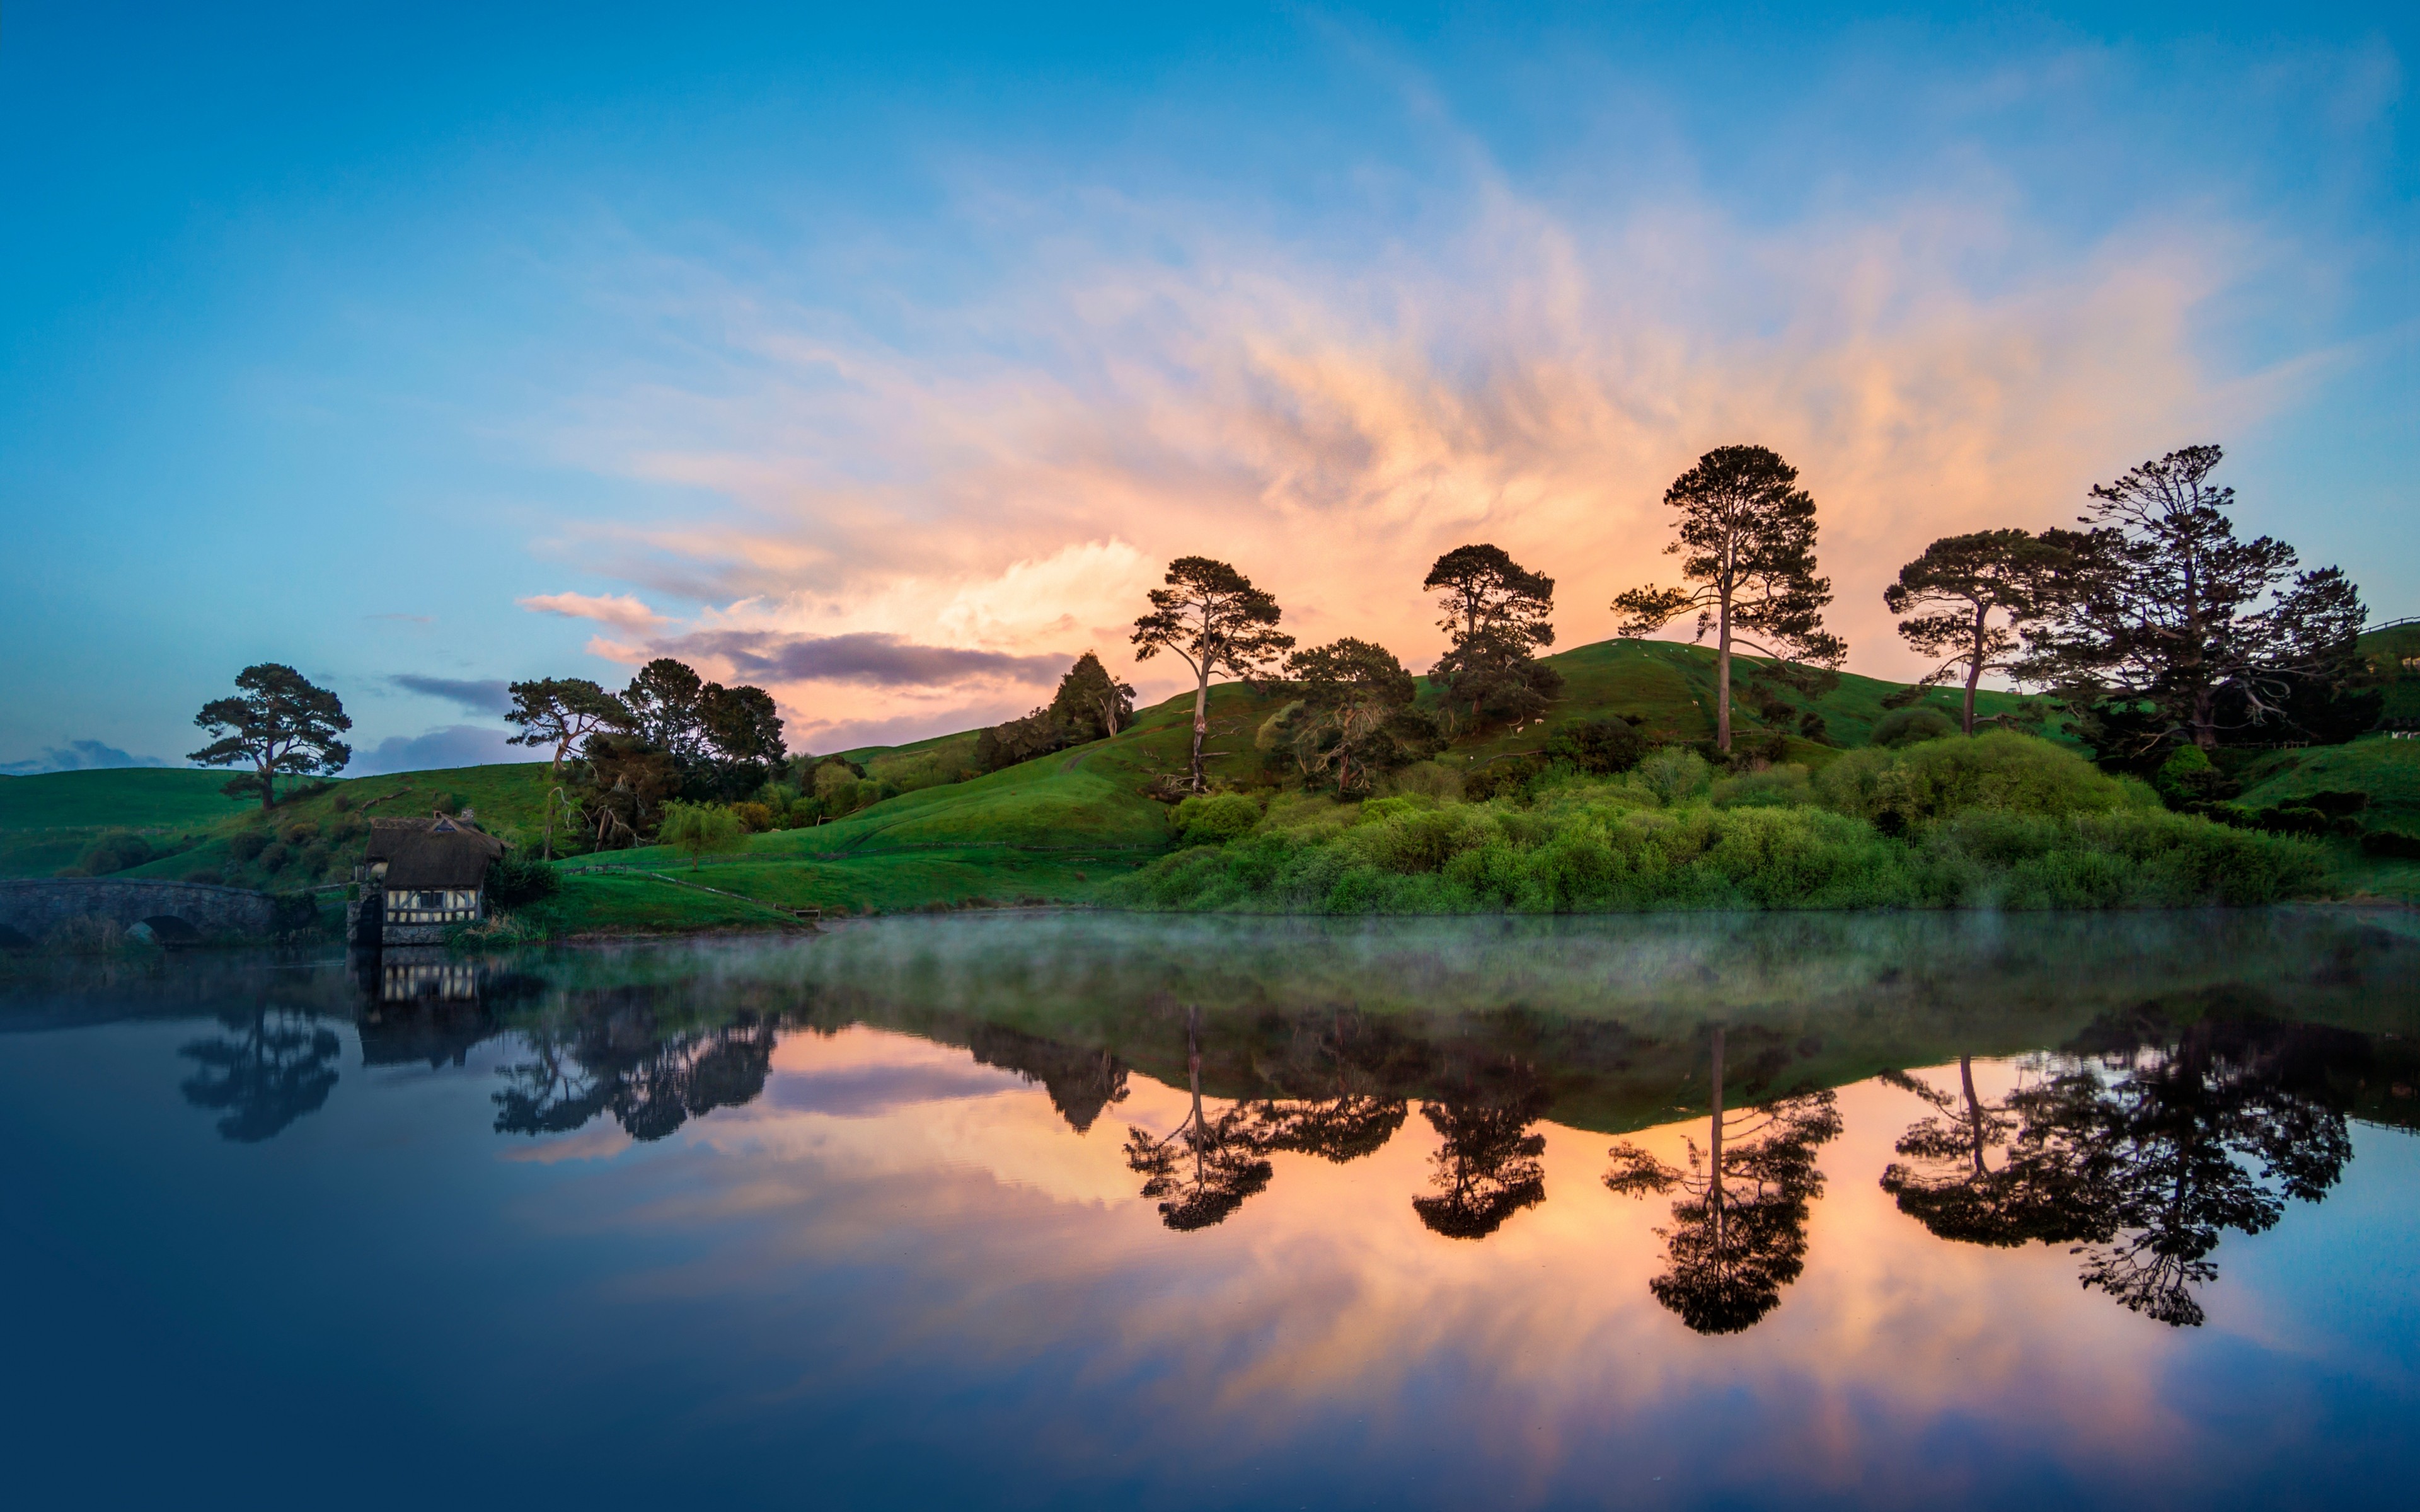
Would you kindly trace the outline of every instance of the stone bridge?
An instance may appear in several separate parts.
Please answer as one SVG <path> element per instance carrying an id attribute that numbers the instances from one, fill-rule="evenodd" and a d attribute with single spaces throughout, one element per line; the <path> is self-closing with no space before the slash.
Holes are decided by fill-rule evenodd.
<path id="1" fill-rule="evenodd" d="M 107 918 L 124 928 L 147 923 L 163 942 L 216 934 L 266 935 L 296 925 L 282 918 L 294 905 L 260 892 L 195 883 L 128 879 L 0 880 L 0 945 L 39 942 L 66 921 L 80 918 Z"/>

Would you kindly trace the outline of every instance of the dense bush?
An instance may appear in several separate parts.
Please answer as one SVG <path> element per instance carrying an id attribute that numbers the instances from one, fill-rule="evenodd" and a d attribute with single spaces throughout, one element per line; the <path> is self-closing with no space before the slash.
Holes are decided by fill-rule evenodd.
<path id="1" fill-rule="evenodd" d="M 1549 760 L 1561 763 L 1580 772 L 1595 775 L 1612 775 L 1628 771 L 1637 764 L 1647 750 L 1645 739 L 1629 720 L 1621 717 L 1578 720 L 1559 727 L 1545 744 L 1544 753 Z"/>
<path id="2" fill-rule="evenodd" d="M 143 864 L 158 854 L 146 839 L 130 831 L 116 830 L 102 835 L 83 852 L 74 866 L 79 874 L 90 876 L 106 875 Z"/>
<path id="3" fill-rule="evenodd" d="M 2361 838 L 2361 847 L 2366 854 L 2391 858 L 2420 859 L 2420 836 L 2391 829 L 2366 831 Z"/>
<path id="4" fill-rule="evenodd" d="M 1885 748 L 1897 748 L 1961 733 L 1959 723 L 1938 710 L 1919 706 L 1896 709 L 1884 715 L 1871 728 L 1870 745 Z"/>
<path id="5" fill-rule="evenodd" d="M 1263 814 L 1259 805 L 1249 797 L 1234 794 L 1213 794 L 1189 796 L 1179 802 L 1171 812 L 1171 825 L 1181 844 L 1218 844 L 1247 833 L 1258 824 Z"/>
<path id="6" fill-rule="evenodd" d="M 554 895 L 560 888 L 560 876 L 553 867 L 523 850 L 510 850 L 495 861 L 488 872 L 487 886 L 489 902 L 498 908 L 515 908 Z"/>
<path id="7" fill-rule="evenodd" d="M 262 830 L 247 829 L 233 836 L 228 841 L 227 849 L 231 856 L 240 863 L 252 861 L 271 843 L 269 836 Z"/>
<path id="8" fill-rule="evenodd" d="M 1181 851 L 1115 884 L 1111 896 L 1139 907 L 1342 913 L 1563 912 L 1685 908 L 1885 907 L 2088 907 L 2266 903 L 2310 892 L 2322 875 L 2319 850 L 2304 841 L 2249 833 L 2162 810 L 2143 787 L 2105 777 L 2072 754 L 2024 736 L 2005 733 L 1870 753 L 1838 782 L 1809 781 L 1802 768 L 1783 767 L 1714 782 L 1706 763 L 1688 750 L 1662 750 L 1617 781 L 1540 779 L 1527 803 L 1457 803 L 1409 794 L 1360 804 L 1285 802 L 1225 842 Z M 1886 833 L 1876 818 L 1896 818 L 1898 836 Z"/>

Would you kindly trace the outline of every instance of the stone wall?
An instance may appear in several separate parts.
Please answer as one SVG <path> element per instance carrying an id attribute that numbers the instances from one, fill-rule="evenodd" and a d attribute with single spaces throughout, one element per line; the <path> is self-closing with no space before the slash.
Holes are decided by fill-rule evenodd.
<path id="1" fill-rule="evenodd" d="M 261 892 L 194 883 L 125 879 L 78 879 L 0 880 L 0 926 L 27 940 L 39 941 L 70 918 L 98 918 L 114 920 L 122 928 L 159 918 L 179 919 L 202 934 L 266 935 L 277 928 L 278 901 Z"/>

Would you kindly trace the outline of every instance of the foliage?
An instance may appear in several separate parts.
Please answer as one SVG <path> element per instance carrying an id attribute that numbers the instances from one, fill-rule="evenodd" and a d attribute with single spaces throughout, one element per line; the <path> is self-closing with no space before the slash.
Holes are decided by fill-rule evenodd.
<path id="1" fill-rule="evenodd" d="M 2024 530 L 2003 529 L 1938 538 L 1885 590 L 1885 604 L 1892 613 L 1911 615 L 1898 625 L 1900 635 L 1922 656 L 1946 658 L 1917 685 L 1928 686 L 1962 676 L 1962 733 L 1974 734 L 1976 690 L 1985 671 L 2016 670 L 2022 663 L 2020 630 L 2049 612 L 2046 589 L 2067 557 L 2057 540 L 2038 538 Z"/>
<path id="2" fill-rule="evenodd" d="M 187 758 L 204 766 L 232 766 L 249 763 L 256 770 L 231 779 L 223 790 L 230 795 L 256 794 L 264 811 L 275 803 L 274 780 L 280 775 L 304 776 L 339 771 L 349 761 L 350 749 L 338 736 L 352 726 L 334 692 L 316 687 L 291 668 L 281 664 L 257 664 L 244 669 L 236 679 L 239 695 L 210 701 L 196 714 L 194 722 L 217 739 Z"/>
<path id="3" fill-rule="evenodd" d="M 632 722 L 630 713 L 620 701 L 591 680 L 576 678 L 550 678 L 512 683 L 508 688 L 513 705 L 504 717 L 519 732 L 508 738 L 509 744 L 537 748 L 551 747 L 551 770 L 558 772 L 566 757 L 591 733 L 607 729 L 628 729 Z"/>
<path id="4" fill-rule="evenodd" d="M 2209 482 L 2224 454 L 2204 444 L 2171 453 L 2095 488 L 2086 533 L 2049 532 L 2070 559 L 2047 589 L 2058 605 L 2052 620 L 2030 637 L 2025 679 L 2055 685 L 2105 758 L 2139 761 L 2181 739 L 2208 748 L 2252 730 L 2308 732 L 2366 669 L 2355 645 L 2365 618 L 2357 591 L 2338 568 L 2298 573 L 2294 548 L 2267 536 L 2239 542 L 2227 515 L 2234 490 Z"/>
<path id="5" fill-rule="evenodd" d="M 727 807 L 676 801 L 667 803 L 659 835 L 659 841 L 690 856 L 693 871 L 706 855 L 729 855 L 746 849 L 745 829 Z"/>
<path id="6" fill-rule="evenodd" d="M 1180 844 L 1220 843 L 1250 831 L 1261 820 L 1261 807 L 1248 796 L 1236 794 L 1190 795 L 1174 806 L 1170 822 Z"/>
<path id="7" fill-rule="evenodd" d="M 1656 802 L 1667 806 L 1676 804 L 1706 792 L 1713 781 L 1711 765 L 1694 751 L 1677 748 L 1668 748 L 1648 756 L 1637 768 L 1639 787 Z"/>
<path id="8" fill-rule="evenodd" d="M 1561 689 L 1560 675 L 1537 662 L 1538 651 L 1552 644 L 1553 579 L 1522 567 L 1492 543 L 1455 548 L 1436 560 L 1421 586 L 1438 592 L 1439 625 L 1450 638 L 1450 648 L 1429 673 L 1448 709 L 1473 725 L 1493 722 L 1519 724 L 1539 717 Z"/>
<path id="9" fill-rule="evenodd" d="M 1628 771 L 1638 764 L 1647 750 L 1645 739 L 1630 720 L 1616 717 L 1569 721 L 1556 729 L 1543 750 L 1546 758 L 1588 775 L 1613 775 Z"/>
<path id="10" fill-rule="evenodd" d="M 555 895 L 560 889 L 561 878 L 554 867 L 520 849 L 509 849 L 490 864 L 486 884 L 489 902 L 498 908 L 515 908 Z"/>
<path id="11" fill-rule="evenodd" d="M 1876 748 L 1846 752 L 1814 778 L 1815 792 L 1827 807 L 1893 833 L 1935 823 L 1962 810 L 1980 809 L 2055 816 L 2107 811 L 2139 804 L 2140 787 L 2105 775 L 2071 751 L 2034 737 L 1998 730 L 1970 739 L 1954 736 L 1930 740 L 1894 750 Z"/>
<path id="12" fill-rule="evenodd" d="M 151 860 L 157 853 L 146 838 L 126 830 L 113 830 L 101 836 L 81 854 L 73 869 L 74 873 L 86 876 L 101 876 L 124 871 Z"/>
<path id="13" fill-rule="evenodd" d="M 1938 710 L 1920 705 L 1896 709 L 1876 721 L 1869 735 L 1870 743 L 1878 748 L 1894 748 L 1961 733 L 1959 724 Z"/>
<path id="14" fill-rule="evenodd" d="M 1775 657 L 1836 667 L 1845 656 L 1845 643 L 1822 627 L 1822 609 L 1831 599 L 1829 580 L 1815 575 L 1815 501 L 1797 483 L 1798 471 L 1767 447 L 1736 444 L 1710 451 L 1668 488 L 1664 501 L 1681 514 L 1677 539 L 1666 550 L 1683 555 L 1683 572 L 1698 588 L 1636 588 L 1615 598 L 1623 636 L 1644 636 L 1695 608 L 1698 640 L 1714 631 L 1716 638 L 1716 746 L 1724 752 L 1731 748 L 1730 661 L 1734 640 Z"/>
<path id="15" fill-rule="evenodd" d="M 636 733 L 603 731 L 589 735 L 576 779 L 581 789 L 582 817 L 597 846 L 636 843 L 660 823 L 666 804 L 682 791 L 681 777 L 675 756 Z"/>
<path id="16" fill-rule="evenodd" d="M 1389 652 L 1373 643 L 1349 638 L 1292 655 L 1285 667 L 1302 696 L 1263 725 L 1256 745 L 1266 750 L 1280 745 L 1293 755 L 1307 779 L 1331 773 L 1338 794 L 1370 792 L 1375 775 L 1429 755 L 1435 746 L 1435 730 L 1426 717 L 1411 708 L 1416 692 L 1415 681 Z"/>
<path id="17" fill-rule="evenodd" d="M 1131 724 L 1134 715 L 1134 688 L 1113 677 L 1093 651 L 1083 653 L 1062 680 L 1047 709 L 1060 723 L 1080 733 L 1073 743 L 1113 736 Z"/>
<path id="18" fill-rule="evenodd" d="M 2238 789 L 2197 745 L 2180 745 L 2160 767 L 2151 781 L 2166 806 L 2182 812 L 2197 811 L 2212 803 L 2233 796 Z"/>
<path id="19" fill-rule="evenodd" d="M 1276 629 L 1282 612 L 1273 596 L 1257 588 L 1230 563 L 1190 555 L 1172 561 L 1165 576 L 1165 587 L 1149 591 L 1150 611 L 1137 620 L 1132 639 L 1137 661 L 1149 660 L 1164 650 L 1179 656 L 1196 675 L 1196 686 L 1188 782 L 1195 793 L 1205 791 L 1203 750 L 1207 731 L 1208 690 L 1211 678 L 1222 671 L 1249 681 L 1294 646 L 1294 638 Z"/>

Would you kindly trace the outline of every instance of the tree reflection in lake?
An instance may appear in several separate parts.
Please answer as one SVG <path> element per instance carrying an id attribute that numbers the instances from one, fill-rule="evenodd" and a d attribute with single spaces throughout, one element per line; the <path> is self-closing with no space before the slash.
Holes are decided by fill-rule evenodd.
<path id="1" fill-rule="evenodd" d="M 526 1057 L 503 1070 L 507 1087 L 494 1095 L 497 1132 L 531 1134 L 569 1132 L 606 1113 L 634 1138 L 644 1142 L 668 1136 L 692 1117 L 749 1103 L 764 1090 L 777 1040 L 777 1026 L 751 1017 L 711 1027 L 669 1033 L 608 1013 L 524 1031 Z"/>
<path id="2" fill-rule="evenodd" d="M 1056 1110 L 1078 1134 L 1086 1134 L 1106 1108 L 1125 1101 L 1128 1095 L 1128 1069 L 1109 1052 L 1065 1045 L 1007 1027 L 977 1022 L 968 1029 L 968 1046 L 977 1063 L 1016 1071 L 1030 1082 L 1041 1084 Z"/>
<path id="3" fill-rule="evenodd" d="M 225 1111 L 216 1127 L 223 1138 L 243 1144 L 271 1139 L 298 1119 L 321 1108 L 339 1078 L 333 1063 L 341 1049 L 338 1036 L 308 1011 L 263 1003 L 243 1011 L 219 1012 L 218 1022 L 232 1034 L 186 1043 L 178 1054 L 198 1063 L 198 1070 L 180 1086 L 186 1100 L 200 1108 Z"/>
<path id="4" fill-rule="evenodd" d="M 1814 1164 L 1814 1151 L 1842 1130 L 1831 1089 L 1791 1094 L 1730 1115 L 1723 1106 L 1724 1029 L 1713 1030 L 1709 1148 L 1688 1141 L 1689 1169 L 1679 1170 L 1628 1141 L 1613 1146 L 1606 1185 L 1620 1195 L 1683 1193 L 1672 1208 L 1673 1226 L 1656 1232 L 1667 1241 L 1668 1268 L 1649 1283 L 1652 1293 L 1696 1333 L 1725 1334 L 1745 1331 L 1766 1316 L 1803 1270 L 1810 1203 L 1821 1195 L 1823 1178 Z"/>
<path id="5" fill-rule="evenodd" d="M 1242 1106 L 1232 1106 L 1215 1118 L 1206 1113 L 1202 1093 L 1201 1014 L 1197 1007 L 1186 1011 L 1187 1061 L 1191 1105 L 1187 1116 L 1171 1134 L 1156 1139 L 1144 1129 L 1130 1127 L 1125 1153 L 1128 1167 L 1146 1178 L 1140 1196 L 1157 1199 L 1162 1221 L 1172 1230 L 1192 1231 L 1220 1224 L 1249 1197 L 1266 1188 L 1273 1171 L 1256 1137 L 1253 1122 Z"/>
<path id="6" fill-rule="evenodd" d="M 2198 1326 L 2206 1316 L 2195 1290 L 2219 1274 L 2212 1255 L 2226 1232 L 2259 1233 L 2278 1222 L 2287 1200 L 2319 1201 L 2339 1178 L 2352 1147 L 2331 1073 L 2367 1059 L 2367 1040 L 2340 1030 L 2283 1023 L 2224 992 L 2184 1004 L 2181 1025 L 2162 1003 L 2094 1024 L 2070 1049 L 2070 1067 L 2011 1095 L 2005 1105 L 2018 1122 L 2007 1165 L 1981 1178 L 1945 1175 L 1941 1119 L 1919 1122 L 1899 1147 L 1921 1165 L 1890 1166 L 1883 1180 L 1902 1208 L 1942 1237 L 1978 1243 L 2078 1241 L 2082 1281 L 2133 1310 L 2174 1326 Z M 1963 1185 L 1992 1190 L 1993 1202 L 1946 1196 Z"/>
<path id="7" fill-rule="evenodd" d="M 1902 1072 L 1885 1072 L 1883 1079 L 1923 1099 L 1939 1111 L 1910 1128 L 1895 1146 L 1914 1165 L 1891 1164 L 1880 1182 L 1905 1211 L 1940 1238 L 1992 1246 L 2017 1246 L 2029 1242 L 2066 1242 L 2091 1238 L 2094 1231 L 2083 1172 L 2070 1145 L 2040 1138 L 2023 1139 L 2009 1148 L 2020 1124 L 2013 1100 L 1995 1103 L 1977 1096 L 1970 1056 L 1960 1057 L 1960 1092 L 1943 1093 Z"/>
<path id="8" fill-rule="evenodd" d="M 1389 1026 L 1372 1022 L 1347 1010 L 1304 1015 L 1297 1023 L 1284 1062 L 1276 1070 L 1282 1090 L 1317 1090 L 1320 1095 L 1260 1100 L 1252 1108 L 1253 1136 L 1263 1149 L 1308 1153 L 1335 1164 L 1345 1164 L 1382 1149 L 1406 1119 L 1409 1104 L 1397 1089 L 1408 1069 L 1424 1063 L 1424 1049 Z"/>
<path id="9" fill-rule="evenodd" d="M 1426 1227 L 1448 1238 L 1480 1240 L 1491 1235 L 1516 1212 L 1544 1201 L 1544 1135 L 1530 1131 L 1546 1111 L 1550 1099 L 1531 1067 L 1509 1062 L 1483 1078 L 1466 1073 L 1461 1095 L 1423 1103 L 1422 1114 L 1441 1137 L 1441 1146 L 1432 1158 L 1432 1183 L 1439 1190 L 1413 1199 L 1413 1207 Z"/>

